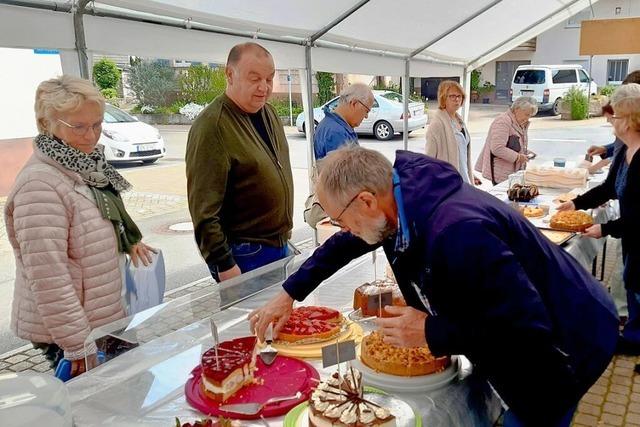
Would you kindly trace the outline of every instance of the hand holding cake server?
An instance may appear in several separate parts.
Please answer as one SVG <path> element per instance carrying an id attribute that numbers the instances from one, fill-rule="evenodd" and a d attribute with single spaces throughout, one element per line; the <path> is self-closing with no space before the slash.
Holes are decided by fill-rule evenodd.
<path id="1" fill-rule="evenodd" d="M 268 324 L 273 322 L 276 335 L 288 318 L 294 300 L 302 301 L 323 281 L 354 259 L 382 246 L 390 263 L 408 307 L 387 307 L 387 311 L 399 317 L 378 320 L 387 343 L 404 346 L 428 345 L 434 356 L 464 354 L 475 366 L 475 371 L 486 378 L 510 408 L 510 418 L 516 418 L 526 425 L 568 426 L 578 401 L 606 368 L 616 348 L 618 319 L 613 303 L 603 287 L 568 254 L 549 241 L 519 213 L 494 197 L 462 182 L 460 175 L 449 164 L 417 153 L 398 150 L 394 166 L 381 153 L 355 146 L 348 146 L 329 153 L 321 163 L 316 192 L 324 210 L 342 229 L 317 250 L 283 285 L 283 290 L 263 307 L 249 314 L 251 328 L 261 339 Z"/>

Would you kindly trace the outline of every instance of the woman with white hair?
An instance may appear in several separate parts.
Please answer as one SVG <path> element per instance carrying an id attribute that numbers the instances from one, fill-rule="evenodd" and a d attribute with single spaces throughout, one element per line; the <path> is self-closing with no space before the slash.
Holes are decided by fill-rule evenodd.
<path id="1" fill-rule="evenodd" d="M 624 144 L 616 153 L 606 180 L 600 185 L 577 197 L 573 200 L 559 205 L 558 210 L 567 210 L 595 208 L 612 199 L 619 199 L 620 218 L 602 224 L 595 224 L 587 229 L 583 235 L 594 238 L 609 236 L 621 239 L 624 269 L 623 278 L 627 292 L 628 318 L 619 341 L 618 353 L 640 354 L 640 221 L 640 156 L 639 152 L 640 146 L 640 84 L 631 83 L 621 86 L 614 92 L 611 102 L 614 113 L 610 118 L 615 134 Z"/>
<path id="2" fill-rule="evenodd" d="M 63 357 L 71 361 L 71 377 L 86 371 L 85 355 L 92 365 L 97 351 L 95 344 L 84 345 L 92 329 L 119 319 L 125 315 L 121 302 L 123 253 L 129 253 L 135 266 L 141 260 L 146 266 L 150 262 L 152 249 L 141 242 L 141 233 L 125 210 L 120 194 L 132 186 L 104 159 L 103 146 L 97 145 L 101 132 L 105 101 L 101 94 L 89 81 L 71 76 L 62 76 L 41 83 L 36 91 L 35 110 L 39 134 L 34 141 L 34 153 L 18 175 L 5 207 L 5 219 L 8 236 L 16 257 L 16 272 L 11 325 L 17 336 L 30 341 L 45 354 L 54 369 Z"/>
<path id="3" fill-rule="evenodd" d="M 491 125 L 484 146 L 475 166 L 475 170 L 482 173 L 483 177 L 491 180 L 494 185 L 506 180 L 510 174 L 525 168 L 531 154 L 528 148 L 528 137 L 529 119 L 537 113 L 538 109 L 536 100 L 531 97 L 519 97 L 512 104 L 511 108 L 497 117 Z"/>

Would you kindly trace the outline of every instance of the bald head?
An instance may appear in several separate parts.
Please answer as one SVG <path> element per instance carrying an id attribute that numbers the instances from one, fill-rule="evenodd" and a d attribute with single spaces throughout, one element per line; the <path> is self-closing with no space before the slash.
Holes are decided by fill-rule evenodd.
<path id="1" fill-rule="evenodd" d="M 264 47 L 252 42 L 247 42 L 233 47 L 229 54 L 227 66 L 225 72 L 227 83 L 226 94 L 239 108 L 248 113 L 255 113 L 261 110 L 264 106 L 272 92 L 275 67 L 272 56 Z"/>
<path id="2" fill-rule="evenodd" d="M 271 57 L 270 53 L 267 49 L 260 45 L 256 43 L 252 42 L 246 42 L 234 46 L 229 53 L 226 65 L 228 66 L 234 66 L 238 64 L 244 54 L 249 52 L 255 55 L 265 57 Z"/>

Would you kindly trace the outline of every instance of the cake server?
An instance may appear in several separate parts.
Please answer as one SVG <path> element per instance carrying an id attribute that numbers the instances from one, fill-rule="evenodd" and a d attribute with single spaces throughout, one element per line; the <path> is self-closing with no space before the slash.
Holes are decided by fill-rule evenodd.
<path id="1" fill-rule="evenodd" d="M 263 403 L 251 403 L 231 404 L 223 405 L 219 406 L 219 410 L 226 412 L 231 413 L 246 415 L 253 415 L 257 414 L 266 406 L 275 403 L 295 399 L 300 399 L 302 394 L 299 390 L 295 395 L 282 397 L 275 397 L 269 399 Z"/>
<path id="2" fill-rule="evenodd" d="M 270 322 L 265 333 L 265 337 L 266 347 L 262 349 L 259 353 L 259 355 L 263 362 L 267 365 L 271 365 L 274 361 L 278 353 L 276 349 L 272 347 L 273 335 L 273 324 Z"/>

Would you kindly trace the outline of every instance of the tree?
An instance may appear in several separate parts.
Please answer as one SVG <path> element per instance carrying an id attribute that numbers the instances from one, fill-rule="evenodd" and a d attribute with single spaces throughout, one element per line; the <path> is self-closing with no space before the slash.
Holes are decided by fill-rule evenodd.
<path id="1" fill-rule="evenodd" d="M 335 84 L 333 74 L 326 72 L 316 72 L 316 78 L 318 86 L 318 103 L 321 105 L 325 103 L 331 99 L 335 95 L 334 88 Z"/>
<path id="2" fill-rule="evenodd" d="M 112 89 L 116 90 L 121 78 L 121 72 L 113 61 L 106 58 L 103 58 L 94 64 L 93 69 L 93 79 L 100 89 Z"/>
<path id="3" fill-rule="evenodd" d="M 226 81 L 224 69 L 218 68 L 214 69 L 207 65 L 192 65 L 179 79 L 179 89 L 182 100 L 188 103 L 192 102 L 201 105 L 209 104 L 214 98 L 223 93 L 226 87 Z"/>
<path id="4" fill-rule="evenodd" d="M 177 89 L 176 77 L 173 69 L 167 65 L 157 62 L 135 61 L 131 68 L 129 80 L 131 89 L 135 94 L 136 98 L 141 105 L 147 105 L 156 107 L 169 105 L 174 96 Z"/>

